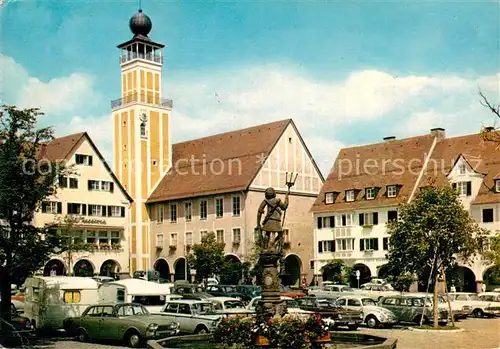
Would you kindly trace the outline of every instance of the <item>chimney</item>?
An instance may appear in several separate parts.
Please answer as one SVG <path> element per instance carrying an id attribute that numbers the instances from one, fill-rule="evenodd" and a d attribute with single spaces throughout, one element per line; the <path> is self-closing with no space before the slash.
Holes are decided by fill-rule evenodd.
<path id="1" fill-rule="evenodd" d="M 395 136 L 387 136 L 389 137 L 385 137 L 382 139 L 386 142 L 394 141 L 396 138 Z"/>
<path id="2" fill-rule="evenodd" d="M 489 127 L 484 127 L 484 131 L 487 132 L 493 132 L 495 131 L 495 127 L 491 126 L 487 126 Z"/>
<path id="3" fill-rule="evenodd" d="M 439 141 L 443 139 L 446 138 L 445 129 L 443 128 L 433 128 L 429 131 L 431 131 L 431 135 L 436 138 L 437 138 L 438 142 Z"/>

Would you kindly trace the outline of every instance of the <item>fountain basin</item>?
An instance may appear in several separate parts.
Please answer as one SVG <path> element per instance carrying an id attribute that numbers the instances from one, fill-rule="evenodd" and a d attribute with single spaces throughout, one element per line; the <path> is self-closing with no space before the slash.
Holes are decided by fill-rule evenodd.
<path id="1" fill-rule="evenodd" d="M 378 336 L 358 333 L 346 332 L 331 332 L 331 342 L 324 345 L 324 348 L 347 349 L 396 349 L 397 339 L 385 338 Z M 172 337 L 155 341 L 149 341 L 148 344 L 149 348 L 154 349 L 212 349 L 220 349 L 223 347 L 219 344 L 214 342 L 211 334 L 206 334 L 202 335 L 193 335 Z"/>

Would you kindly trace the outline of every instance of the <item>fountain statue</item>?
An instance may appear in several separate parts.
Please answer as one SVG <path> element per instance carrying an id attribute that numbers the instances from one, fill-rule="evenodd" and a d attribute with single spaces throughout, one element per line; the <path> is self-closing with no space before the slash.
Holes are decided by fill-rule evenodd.
<path id="1" fill-rule="evenodd" d="M 288 199 L 291 187 L 294 185 L 298 174 L 290 173 L 290 179 L 287 171 L 286 176 L 286 183 L 288 190 L 284 200 L 277 198 L 274 188 L 268 188 L 265 192 L 265 198 L 260 205 L 257 216 L 257 226 L 255 229 L 257 245 L 260 251 L 259 256 L 259 263 L 262 267 L 261 288 L 261 298 L 256 307 L 256 312 L 258 317 L 280 317 L 287 314 L 286 303 L 281 300 L 280 293 L 280 282 L 278 272 L 278 263 L 283 256 L 283 227 L 289 202 Z M 262 215 L 266 212 L 267 213 L 262 221 Z"/>

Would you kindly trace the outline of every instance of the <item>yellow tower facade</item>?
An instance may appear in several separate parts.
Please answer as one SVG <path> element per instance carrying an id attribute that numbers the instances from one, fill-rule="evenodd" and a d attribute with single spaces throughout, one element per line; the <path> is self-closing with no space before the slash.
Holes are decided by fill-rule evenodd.
<path id="1" fill-rule="evenodd" d="M 140 10 L 130 20 L 130 29 L 134 35 L 132 39 L 117 46 L 121 49 L 120 61 L 121 73 L 121 98 L 111 102 L 114 133 L 114 162 L 116 175 L 133 199 L 131 210 L 130 233 L 131 273 L 140 270 L 146 271 L 151 268 L 150 251 L 152 246 L 149 228 L 149 216 L 145 203 L 151 193 L 166 172 L 170 169 L 172 162 L 170 124 L 172 101 L 162 98 L 162 90 L 161 86 L 164 45 L 152 41 L 148 36 L 152 28 L 152 21 Z"/>

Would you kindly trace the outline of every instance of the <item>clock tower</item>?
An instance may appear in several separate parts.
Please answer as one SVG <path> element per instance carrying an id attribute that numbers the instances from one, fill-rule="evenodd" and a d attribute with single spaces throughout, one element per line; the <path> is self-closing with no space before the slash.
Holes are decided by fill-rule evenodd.
<path id="1" fill-rule="evenodd" d="M 114 132 L 114 157 L 115 173 L 134 201 L 131 207 L 130 237 L 131 269 L 132 273 L 138 270 L 148 271 L 153 266 L 150 259 L 152 244 L 149 228 L 149 217 L 145 203 L 152 191 L 172 164 L 172 148 L 170 130 L 170 124 L 172 101 L 162 98 L 161 78 L 162 70 L 164 45 L 152 41 L 148 36 L 152 28 L 151 19 L 140 10 L 130 20 L 129 25 L 133 38 L 117 46 L 121 51 L 119 62 L 121 69 L 121 98 L 111 102 Z"/>

